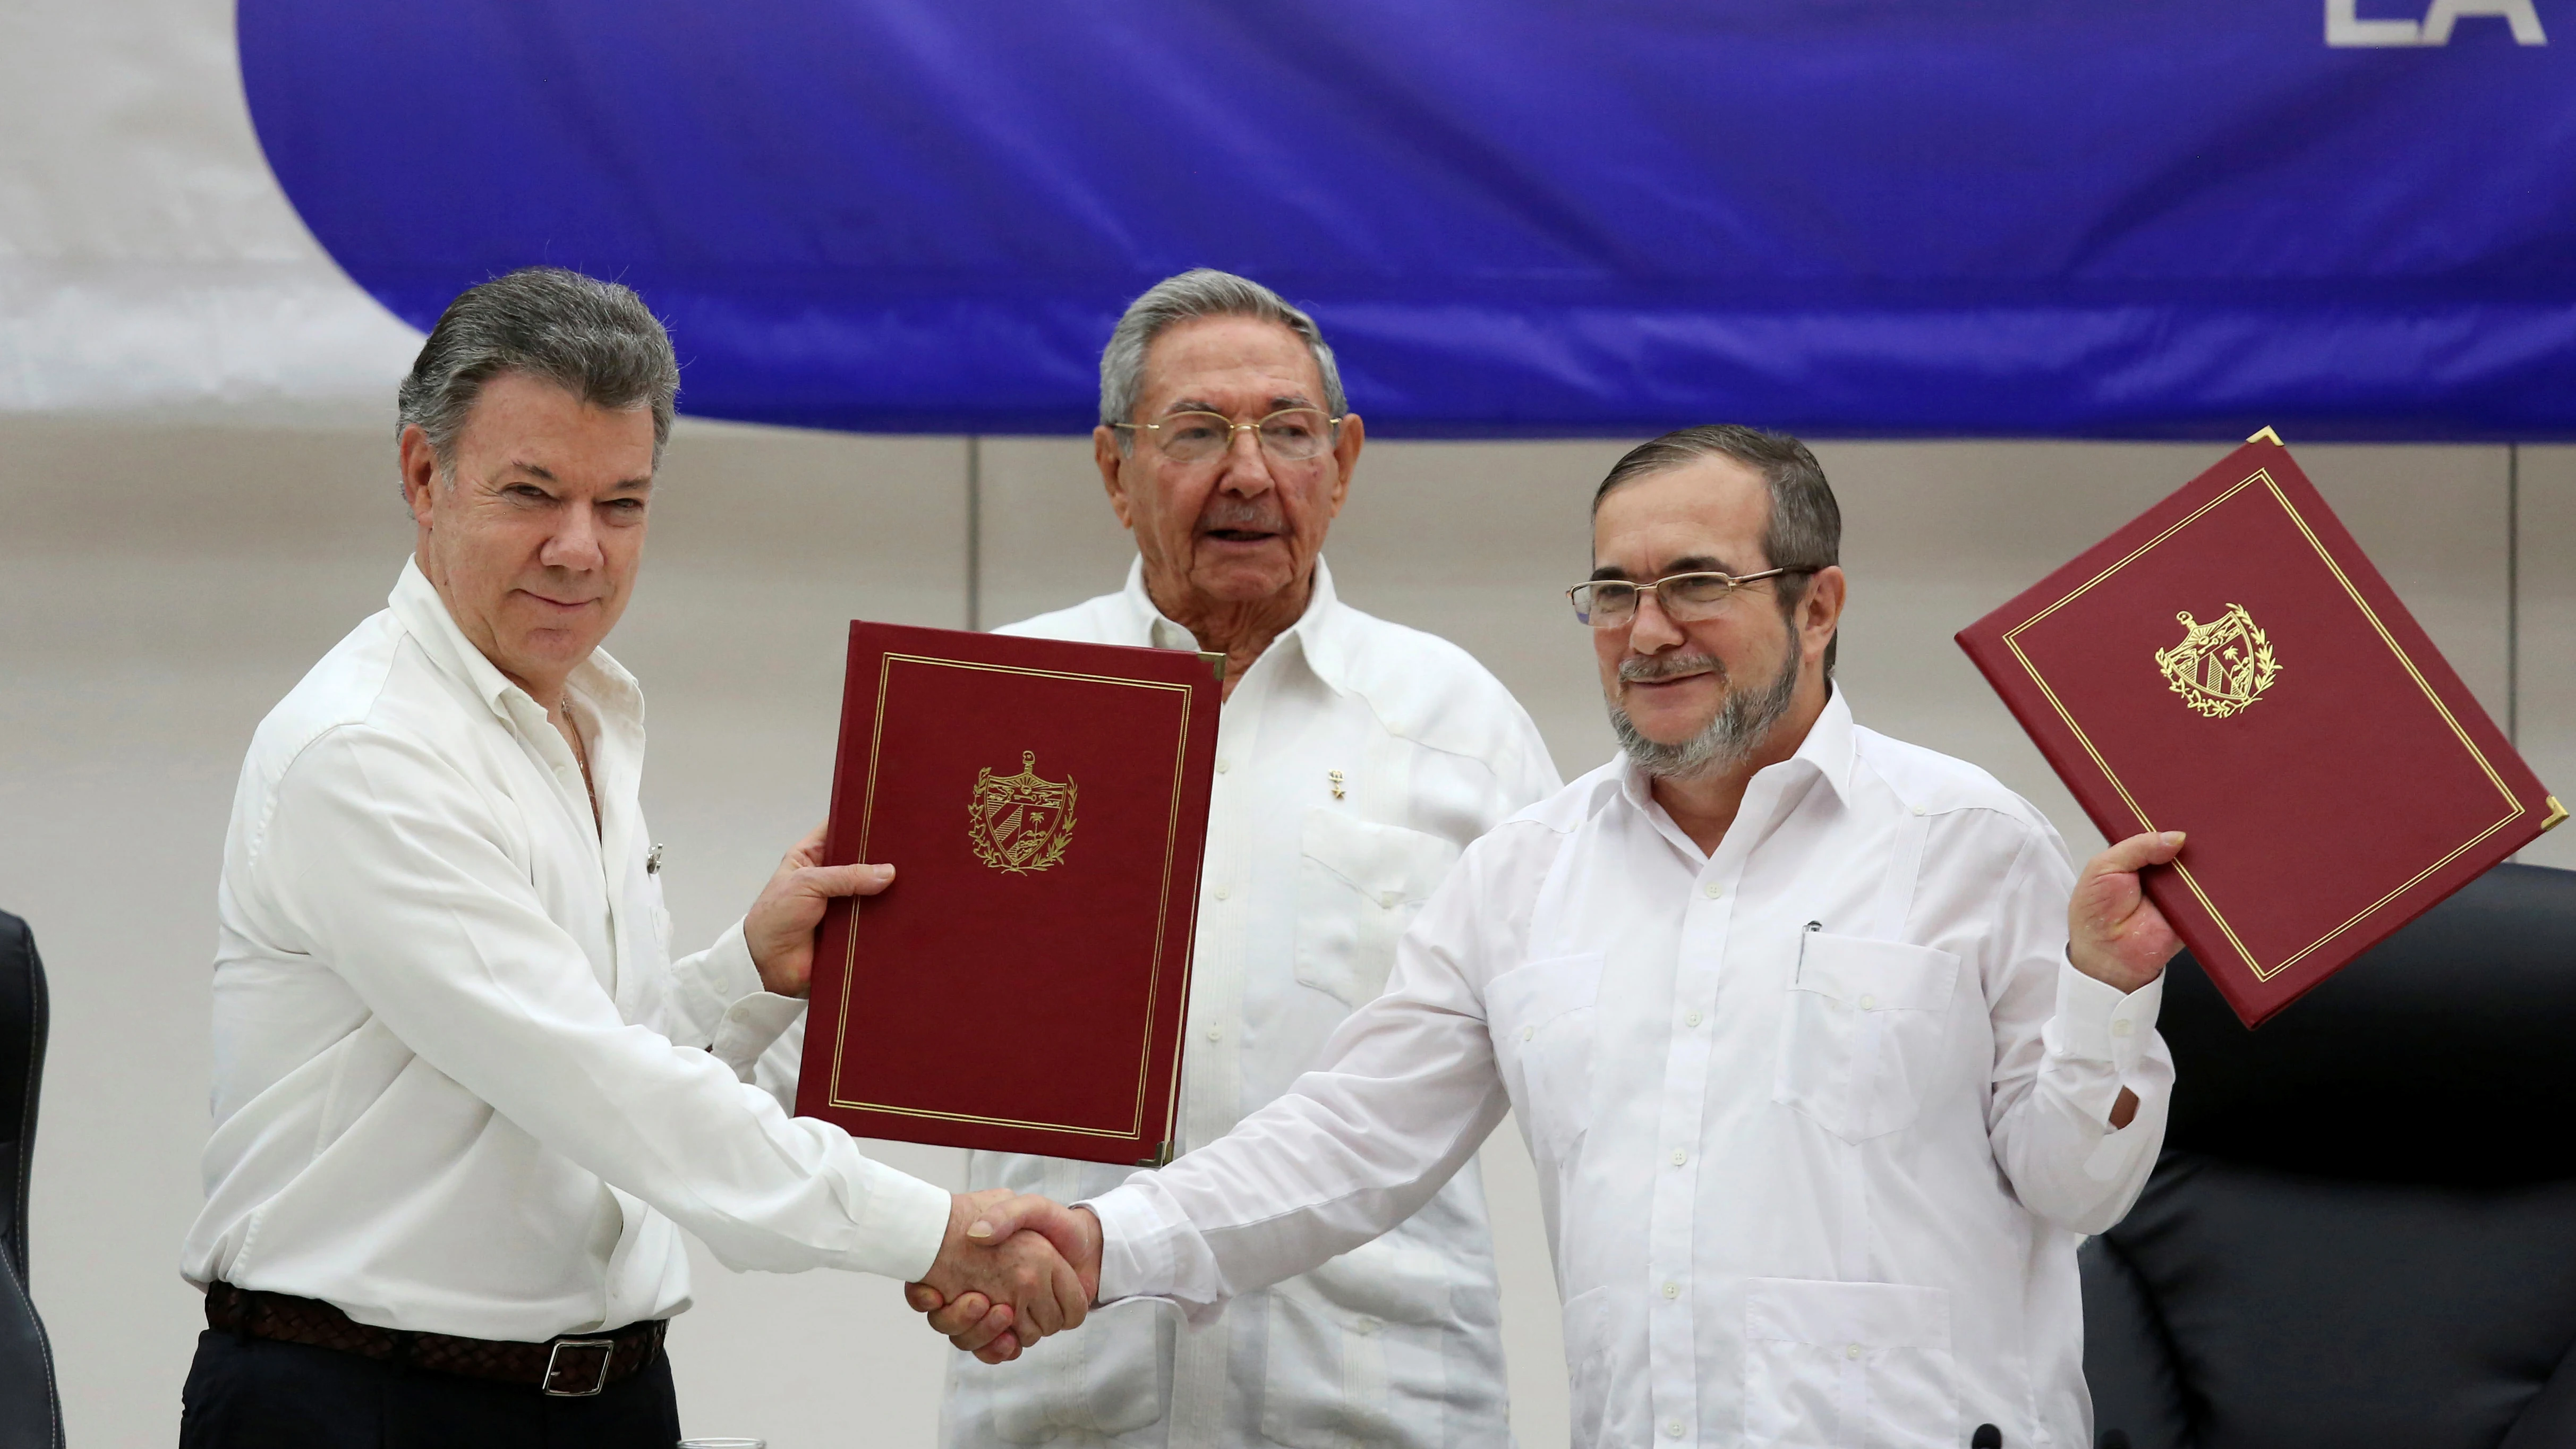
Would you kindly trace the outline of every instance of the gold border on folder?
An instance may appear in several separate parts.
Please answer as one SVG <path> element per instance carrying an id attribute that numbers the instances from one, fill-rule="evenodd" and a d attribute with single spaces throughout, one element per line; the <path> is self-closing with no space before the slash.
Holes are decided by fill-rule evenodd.
<path id="1" fill-rule="evenodd" d="M 1190 686 L 1122 677 L 992 664 L 888 652 L 881 659 L 875 718 L 872 725 L 870 768 L 863 794 L 857 859 L 866 860 L 892 666 L 902 663 L 1168 691 L 1180 694 L 1181 711 L 1172 776 L 1172 788 L 1145 1015 L 1146 1035 L 1140 1059 L 1132 1126 L 1126 1131 L 1069 1124 L 1002 1118 L 926 1108 L 846 1100 L 838 1094 L 856 962 L 857 930 L 850 929 L 844 963 L 841 1019 L 836 1022 L 828 1100 L 832 1106 L 919 1118 L 1052 1131 L 1117 1140 L 1145 1140 L 1144 1116 L 1155 1052 L 1154 1021 L 1165 961 L 1173 856 L 1182 802 L 1192 694 Z M 1180 1031 L 1176 1030 L 1173 1041 L 1176 1092 Z"/>
<path id="2" fill-rule="evenodd" d="M 2289 517 L 2475 763 L 2497 789 L 2508 808 L 2504 815 L 2438 860 L 2312 942 L 2268 967 L 2259 962 L 2187 867 L 2177 860 L 2172 867 L 2259 980 L 2266 982 L 2382 908 L 2523 815 L 2526 809 L 2434 690 L 2266 469 L 2258 469 L 2046 608 L 2005 633 L 2004 641 L 2076 739 L 2147 831 L 2159 830 L 2072 716 L 2018 642 L 2019 635 L 2088 592 L 2251 486 L 2260 482 Z"/>
<path id="3" fill-rule="evenodd" d="M 2569 810 L 2554 795 L 2546 797 L 2549 813 L 2540 827 L 2544 833 L 2555 828 L 2569 818 Z"/>

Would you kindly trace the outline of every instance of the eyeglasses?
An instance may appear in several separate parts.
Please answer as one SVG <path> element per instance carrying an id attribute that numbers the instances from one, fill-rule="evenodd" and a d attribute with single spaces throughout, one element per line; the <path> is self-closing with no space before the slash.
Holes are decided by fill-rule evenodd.
<path id="1" fill-rule="evenodd" d="M 1665 614 L 1677 622 L 1695 622 L 1715 617 L 1738 591 L 1757 582 L 1791 575 L 1816 573 L 1816 567 L 1781 567 L 1740 576 L 1714 571 L 1678 573 L 1644 584 L 1621 580 L 1595 580 L 1566 591 L 1578 620 L 1596 629 L 1622 628 L 1634 619 L 1642 592 L 1651 588 Z"/>
<path id="2" fill-rule="evenodd" d="M 1162 453 L 1175 462 L 1196 463 L 1214 460 L 1230 450 L 1237 432 L 1252 431 L 1265 454 L 1280 462 L 1302 462 L 1314 459 L 1330 448 L 1341 417 L 1329 417 L 1313 407 L 1294 407 L 1277 410 L 1252 423 L 1237 423 L 1215 412 L 1188 411 L 1169 414 L 1159 422 L 1111 424 L 1116 428 L 1152 433 Z"/>

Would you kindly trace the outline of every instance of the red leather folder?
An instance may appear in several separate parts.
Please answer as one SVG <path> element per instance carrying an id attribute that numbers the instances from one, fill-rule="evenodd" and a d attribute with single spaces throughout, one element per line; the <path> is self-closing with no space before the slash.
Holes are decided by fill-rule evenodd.
<path id="1" fill-rule="evenodd" d="M 2188 832 L 2180 859 L 2145 873 L 2144 888 L 2245 1022 L 2254 1026 L 2567 815 L 2483 711 L 2270 430 L 1956 637 L 2099 829 L 2114 841 L 2147 829 Z"/>
<path id="2" fill-rule="evenodd" d="M 883 894 L 827 912 L 818 947 L 796 1110 L 857 1135 L 1128 1164 L 1169 1160 L 1218 714 L 1220 660 L 1194 653 L 853 622 L 826 860 L 894 864 L 897 878 Z"/>

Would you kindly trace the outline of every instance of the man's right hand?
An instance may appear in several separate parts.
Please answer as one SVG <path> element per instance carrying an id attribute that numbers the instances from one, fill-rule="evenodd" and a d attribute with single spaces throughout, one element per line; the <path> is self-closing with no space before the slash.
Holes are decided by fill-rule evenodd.
<path id="1" fill-rule="evenodd" d="M 989 1210 L 1013 1199 L 1007 1188 L 953 1196 L 949 1226 L 931 1270 L 907 1291 L 917 1305 L 923 1295 L 935 1295 L 943 1305 L 958 1305 L 952 1317 L 964 1319 L 963 1305 L 973 1304 L 973 1317 L 955 1337 L 973 1335 L 980 1348 L 998 1338 L 1013 1345 L 1010 1353 L 987 1361 L 1015 1357 L 1019 1345 L 1082 1323 L 1092 1299 L 1098 1275 L 1080 1276 L 1046 1236 L 1005 1226 L 997 1229 L 985 1220 Z"/>
<path id="2" fill-rule="evenodd" d="M 1103 1232 L 1095 1215 L 1086 1208 L 1069 1208 L 1044 1197 L 996 1189 L 954 1200 L 972 1205 L 978 1217 L 966 1229 L 970 1241 L 1016 1244 L 1028 1239 L 1044 1243 L 1074 1274 L 1086 1308 L 1097 1295 Z M 926 1313 L 933 1329 L 949 1337 L 953 1345 L 988 1363 L 1008 1362 L 1052 1329 L 1018 1318 L 1007 1304 L 971 1287 L 961 1292 L 944 1289 L 934 1278 L 907 1286 L 907 1300 L 915 1309 Z M 1083 1320 L 1079 1311 L 1060 1327 L 1075 1327 Z"/>

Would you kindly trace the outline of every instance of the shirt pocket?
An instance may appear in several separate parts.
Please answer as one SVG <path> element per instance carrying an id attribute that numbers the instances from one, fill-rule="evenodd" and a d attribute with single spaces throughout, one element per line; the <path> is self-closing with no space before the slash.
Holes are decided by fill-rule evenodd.
<path id="1" fill-rule="evenodd" d="M 1080 1328 L 1048 1336 L 1008 1365 L 986 1365 L 968 1355 L 952 1355 L 953 1416 L 980 1401 L 990 1416 L 992 1437 L 1011 1445 L 1086 1444 L 1147 1428 L 1163 1419 L 1170 1392 L 1171 1314 L 1157 1310 L 1132 1308 L 1092 1314 Z"/>
<path id="2" fill-rule="evenodd" d="M 1315 808 L 1305 815 L 1296 880 L 1294 974 L 1298 981 L 1328 994 L 1354 1009 L 1382 993 L 1402 934 L 1462 851 L 1445 837 L 1399 827 L 1358 821 L 1328 808 Z"/>
<path id="3" fill-rule="evenodd" d="M 1953 953 L 1904 943 L 1833 935 L 1812 928 L 1801 934 L 1797 965 L 1784 1008 L 1774 1100 L 1797 1109 L 1845 1141 L 1858 1142 L 1912 1125 L 1939 1065 L 1960 961 Z"/>
<path id="4" fill-rule="evenodd" d="M 1417 1245 L 1383 1237 L 1269 1289 L 1266 1361 L 1260 1424 L 1262 1437 L 1290 1449 L 1347 1449 L 1353 1445 L 1437 1443 L 1441 1436 L 1440 1404 L 1449 1392 L 1445 1339 L 1455 1316 L 1443 1261 Z"/>
<path id="5" fill-rule="evenodd" d="M 1531 962 L 1493 978 L 1486 988 L 1485 1003 L 1498 1066 L 1517 1113 L 1528 1126 L 1534 1149 L 1561 1165 L 1570 1162 L 1591 1118 L 1598 992 L 1604 957 L 1595 952 Z"/>
<path id="6" fill-rule="evenodd" d="M 1634 1311 L 1634 1294 L 1621 1294 L 1609 1286 L 1597 1286 L 1567 1299 L 1561 1310 L 1562 1337 L 1568 1373 L 1571 1444 L 1578 1449 L 1607 1449 L 1615 1427 L 1632 1431 L 1640 1426 L 1617 1424 L 1620 1419 L 1634 1419 L 1648 1396 L 1635 1371 L 1647 1359 L 1642 1323 Z M 1613 1412 L 1613 1405 L 1630 1405 L 1626 1414 Z"/>
<path id="7" fill-rule="evenodd" d="M 647 871 L 645 875 L 645 896 L 649 921 L 657 947 L 666 961 L 670 954 L 673 930 L 659 871 Z"/>
<path id="8" fill-rule="evenodd" d="M 1753 1278 L 1746 1287 L 1743 1405 L 1749 1449 L 1956 1449 L 1960 1442 L 1958 1392 L 1950 1336 L 1949 1294 L 1943 1289 L 1907 1285 Z"/>

